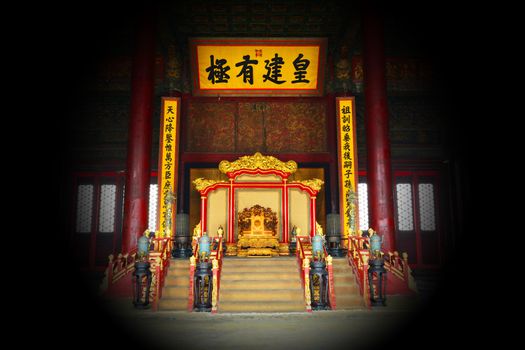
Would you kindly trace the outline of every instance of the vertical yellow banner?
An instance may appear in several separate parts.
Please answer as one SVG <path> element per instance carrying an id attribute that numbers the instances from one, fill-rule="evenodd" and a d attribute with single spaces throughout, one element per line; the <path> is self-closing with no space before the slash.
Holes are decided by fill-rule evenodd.
<path id="1" fill-rule="evenodd" d="M 340 211 L 342 230 L 342 237 L 345 238 L 349 235 L 355 235 L 359 230 L 358 221 L 359 216 L 358 213 L 357 188 L 358 188 L 357 159 L 356 125 L 355 118 L 355 101 L 354 97 L 341 97 L 336 99 L 337 132 L 338 142 L 339 193 L 340 203 Z"/>
<path id="2" fill-rule="evenodd" d="M 158 184 L 158 232 L 157 237 L 169 237 L 174 236 L 177 186 L 178 162 L 178 140 L 180 105 L 180 98 L 164 97 L 162 99 L 160 128 L 159 149 Z"/>

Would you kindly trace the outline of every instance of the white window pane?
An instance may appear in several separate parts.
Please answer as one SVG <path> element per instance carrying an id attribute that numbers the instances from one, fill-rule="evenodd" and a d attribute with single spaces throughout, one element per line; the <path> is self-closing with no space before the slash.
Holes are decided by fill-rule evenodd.
<path id="1" fill-rule="evenodd" d="M 99 225 L 98 232 L 114 232 L 115 214 L 116 185 L 110 184 L 101 185 L 100 200 Z"/>
<path id="2" fill-rule="evenodd" d="M 121 213 L 121 217 L 124 218 L 124 214 L 125 200 L 125 184 L 126 183 L 122 184 L 122 200 Z"/>
<path id="3" fill-rule="evenodd" d="M 420 222 L 421 230 L 428 231 L 436 231 L 436 226 L 434 200 L 434 185 L 427 183 L 422 183 L 418 185 L 419 193 L 419 200 Z"/>
<path id="4" fill-rule="evenodd" d="M 79 185 L 77 189 L 77 203 L 76 226 L 76 232 L 91 232 L 92 215 L 93 201 L 93 185 Z"/>
<path id="5" fill-rule="evenodd" d="M 396 185 L 397 203 L 397 207 L 398 229 L 401 231 L 414 231 L 413 216 L 412 189 L 411 184 L 406 184 L 401 183 Z"/>
<path id="6" fill-rule="evenodd" d="M 361 230 L 368 230 L 369 226 L 369 222 L 368 201 L 368 192 L 367 183 L 358 183 L 358 194 L 359 228 Z"/>
<path id="7" fill-rule="evenodd" d="M 157 217 L 158 185 L 156 184 L 150 184 L 149 195 L 149 200 L 148 223 L 148 227 L 150 231 L 157 231 Z"/>

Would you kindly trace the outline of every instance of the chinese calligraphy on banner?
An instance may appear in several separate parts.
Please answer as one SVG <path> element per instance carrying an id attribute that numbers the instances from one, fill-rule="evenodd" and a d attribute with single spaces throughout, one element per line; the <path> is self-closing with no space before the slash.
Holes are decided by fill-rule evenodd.
<path id="1" fill-rule="evenodd" d="M 357 189 L 358 182 L 357 165 L 357 149 L 355 119 L 355 101 L 354 97 L 342 97 L 336 99 L 336 105 L 338 145 L 339 183 L 340 210 L 341 216 L 342 233 L 344 238 L 351 234 L 356 234 L 358 227 L 358 212 Z"/>
<path id="2" fill-rule="evenodd" d="M 326 39 L 318 38 L 268 39 L 232 38 L 223 39 L 206 38 L 195 38 L 190 40 L 190 48 L 192 67 L 193 90 L 195 95 L 222 95 L 237 96 L 241 95 L 262 96 L 319 96 L 323 94 Z"/>
<path id="3" fill-rule="evenodd" d="M 175 225 L 175 216 L 174 216 L 176 204 L 175 202 L 176 198 L 177 186 L 178 134 L 180 103 L 180 98 L 162 97 L 159 154 L 158 181 L 159 196 L 158 197 L 158 228 L 162 237 L 172 237 Z"/>

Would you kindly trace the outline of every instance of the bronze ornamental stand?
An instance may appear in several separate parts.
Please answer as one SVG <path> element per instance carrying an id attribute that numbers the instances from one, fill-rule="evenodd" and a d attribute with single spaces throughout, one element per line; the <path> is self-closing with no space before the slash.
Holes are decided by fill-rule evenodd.
<path id="1" fill-rule="evenodd" d="M 207 261 L 203 261 L 196 264 L 196 269 L 194 279 L 194 310 L 198 312 L 210 312 L 212 307 L 212 263 Z"/>
<path id="2" fill-rule="evenodd" d="M 135 308 L 140 309 L 146 309 L 150 307 L 149 298 L 152 279 L 152 274 L 150 270 L 150 263 L 146 261 L 137 261 L 134 265 L 135 270 L 132 275 L 134 283 L 133 284 L 133 304 Z"/>
<path id="3" fill-rule="evenodd" d="M 371 306 L 386 306 L 386 277 L 387 271 L 384 266 L 384 258 L 376 257 L 369 260 L 368 276 L 370 292 L 370 300 Z"/>
<path id="4" fill-rule="evenodd" d="M 185 259 L 189 258 L 192 254 L 191 239 L 189 231 L 189 214 L 185 213 L 178 213 L 176 217 L 176 233 L 174 238 L 174 242 L 172 252 L 172 257 L 178 259 Z"/>
<path id="5" fill-rule="evenodd" d="M 320 260 L 318 261 L 313 261 L 309 264 L 311 268 L 309 273 L 310 277 L 311 306 L 313 310 L 325 310 L 330 309 L 328 301 L 328 274 L 325 261 Z"/>

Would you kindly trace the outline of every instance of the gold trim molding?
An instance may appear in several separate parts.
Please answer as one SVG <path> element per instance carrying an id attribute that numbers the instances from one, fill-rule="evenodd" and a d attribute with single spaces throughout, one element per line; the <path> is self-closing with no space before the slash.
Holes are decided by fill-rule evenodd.
<path id="1" fill-rule="evenodd" d="M 319 191 L 324 183 L 325 182 L 319 179 L 315 178 L 314 179 L 304 180 L 299 180 L 289 182 L 291 183 L 299 183 L 312 189 L 316 191 Z"/>
<path id="2" fill-rule="evenodd" d="M 225 174 L 243 169 L 253 170 L 258 169 L 267 170 L 274 169 L 282 171 L 286 173 L 294 173 L 298 167 L 296 162 L 292 160 L 284 162 L 272 156 L 263 156 L 261 153 L 257 152 L 252 156 L 244 156 L 233 162 L 230 162 L 226 160 L 221 161 L 219 165 L 219 170 Z"/>
<path id="3" fill-rule="evenodd" d="M 194 180 L 193 183 L 198 191 L 201 191 L 207 188 L 208 187 L 213 185 L 217 183 L 226 183 L 226 181 L 222 180 L 214 180 L 202 178 L 198 178 Z"/>

